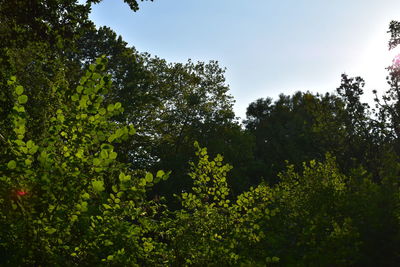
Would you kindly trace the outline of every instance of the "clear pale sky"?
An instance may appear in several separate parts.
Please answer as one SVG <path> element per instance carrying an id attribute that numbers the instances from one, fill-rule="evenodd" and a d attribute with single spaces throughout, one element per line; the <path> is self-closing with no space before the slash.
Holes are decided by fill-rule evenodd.
<path id="1" fill-rule="evenodd" d="M 400 1 L 390 0 L 336 0 L 332 1 L 312 0 L 158 0 L 152 2 L 141 2 L 139 11 L 134 14 L 122 0 L 104 0 L 101 4 L 95 5 L 90 18 L 99 26 L 109 26 L 140 52 L 148 52 L 172 62 L 186 62 L 189 58 L 195 61 L 219 60 L 220 65 L 227 68 L 226 77 L 230 90 L 236 101 L 234 108 L 236 115 L 245 118 L 246 109 L 249 103 L 261 97 L 273 97 L 275 100 L 280 93 L 291 94 L 298 90 L 316 92 L 333 92 L 340 84 L 340 74 L 345 73 L 351 76 L 362 76 L 366 81 L 366 101 L 372 98 L 371 89 L 376 89 L 381 93 L 387 89 L 385 78 L 387 73 L 385 69 L 390 63 L 396 51 L 389 52 L 387 45 L 389 37 L 387 33 L 389 22 L 393 20 L 400 20 Z"/>

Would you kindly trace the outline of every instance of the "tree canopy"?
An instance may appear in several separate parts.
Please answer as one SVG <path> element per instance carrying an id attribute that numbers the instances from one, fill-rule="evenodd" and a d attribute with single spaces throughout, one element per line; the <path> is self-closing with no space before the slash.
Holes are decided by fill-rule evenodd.
<path id="1" fill-rule="evenodd" d="M 360 77 L 341 76 L 341 82 L 335 92 L 320 94 L 297 92 L 292 95 L 281 95 L 275 100 L 266 96 L 249 104 L 245 120 L 240 124 L 233 111 L 234 101 L 224 77 L 225 70 L 217 61 L 173 63 L 128 46 L 124 40 L 108 27 L 96 28 L 88 16 L 92 6 L 102 0 L 89 0 L 84 4 L 70 0 L 0 1 L 0 221 L 0 265 L 9 266 L 264 266 L 276 265 L 289 266 L 396 266 L 400 259 L 400 219 L 399 162 L 400 144 L 399 59 L 395 58 L 388 70 L 389 89 L 381 96 L 376 95 L 374 109 L 361 101 L 365 81 Z M 388 45 L 391 49 L 399 44 L 400 23 L 393 21 L 389 27 L 391 38 Z M 140 1 L 124 0 L 133 11 L 138 11 Z"/>

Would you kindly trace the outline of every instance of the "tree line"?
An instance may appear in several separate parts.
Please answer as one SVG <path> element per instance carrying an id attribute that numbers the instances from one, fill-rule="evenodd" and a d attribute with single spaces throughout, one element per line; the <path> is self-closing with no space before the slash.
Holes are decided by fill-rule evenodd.
<path id="1" fill-rule="evenodd" d="M 218 265 L 251 266 L 288 265 L 311 266 L 395 266 L 400 260 L 400 194 L 399 190 L 400 120 L 400 61 L 396 57 L 388 70 L 388 90 L 380 97 L 376 91 L 374 108 L 361 101 L 365 81 L 361 78 L 342 75 L 340 84 L 334 93 L 318 94 L 303 92 L 281 96 L 276 100 L 266 97 L 249 103 L 245 120 L 239 122 L 232 109 L 234 102 L 224 77 L 224 70 L 217 61 L 173 63 L 128 46 L 124 40 L 108 27 L 97 28 L 88 17 L 92 6 L 102 0 L 88 0 L 84 5 L 74 0 L 56 0 L 14 1 L 0 0 L 0 207 L 0 264 L 10 266 L 81 266 L 104 265 L 127 266 L 209 266 Z M 391 50 L 400 43 L 400 22 L 393 21 L 389 26 Z M 124 0 L 134 12 L 140 5 L 134 0 Z"/>

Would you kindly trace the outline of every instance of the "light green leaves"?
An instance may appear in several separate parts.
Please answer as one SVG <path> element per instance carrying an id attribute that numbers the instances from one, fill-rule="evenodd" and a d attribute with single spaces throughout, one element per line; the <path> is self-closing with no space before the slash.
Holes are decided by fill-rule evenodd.
<path id="1" fill-rule="evenodd" d="M 129 133 L 130 135 L 134 135 L 136 132 L 136 131 L 133 125 L 130 125 L 129 128 Z"/>
<path id="2" fill-rule="evenodd" d="M 8 162 L 7 167 L 10 169 L 15 169 L 17 165 L 15 161 L 13 160 L 12 160 Z"/>
<path id="3" fill-rule="evenodd" d="M 128 127 L 123 127 L 118 129 L 117 129 L 114 134 L 112 134 L 109 136 L 107 141 L 111 143 L 115 141 L 116 140 L 124 140 L 124 138 L 126 138 L 129 133 L 129 131 Z"/>
<path id="4" fill-rule="evenodd" d="M 87 98 L 82 97 L 79 101 L 79 106 L 82 110 L 83 109 L 87 108 Z"/>
<path id="5" fill-rule="evenodd" d="M 18 112 L 23 113 L 25 112 L 25 110 L 24 106 L 14 106 L 13 109 Z"/>
<path id="6" fill-rule="evenodd" d="M 107 140 L 108 142 L 112 143 L 115 139 L 115 134 L 113 134 L 109 136 Z"/>
<path id="7" fill-rule="evenodd" d="M 39 147 L 40 146 L 35 145 L 35 143 L 31 140 L 29 140 L 26 144 L 26 146 L 28 150 L 29 154 L 34 154 L 38 151 Z"/>
<path id="8" fill-rule="evenodd" d="M 52 234 L 56 232 L 57 230 L 54 228 L 49 227 L 45 227 L 45 229 L 46 233 L 51 235 Z"/>
<path id="9" fill-rule="evenodd" d="M 81 203 L 77 205 L 78 209 L 82 212 L 86 212 L 88 209 L 88 203 L 85 201 L 81 202 Z"/>
<path id="10" fill-rule="evenodd" d="M 25 126 L 22 124 L 14 128 L 14 132 L 18 135 L 24 135 L 26 131 Z"/>
<path id="11" fill-rule="evenodd" d="M 15 89 L 16 94 L 19 96 L 24 92 L 24 90 L 22 86 L 17 86 Z"/>
<path id="12" fill-rule="evenodd" d="M 76 94 L 75 94 L 71 96 L 71 100 L 75 102 L 79 100 L 79 96 Z"/>
<path id="13" fill-rule="evenodd" d="M 166 173 L 162 170 L 158 170 L 156 176 L 157 179 L 155 180 L 158 181 L 162 179 L 163 180 L 167 180 L 169 176 L 169 172 L 167 173 Z"/>
<path id="14" fill-rule="evenodd" d="M 113 151 L 109 154 L 109 158 L 112 159 L 116 159 L 117 157 L 117 153 Z"/>
<path id="15" fill-rule="evenodd" d="M 114 107 L 115 108 L 113 104 L 110 104 L 107 106 L 107 110 L 110 112 L 114 111 Z"/>
<path id="16" fill-rule="evenodd" d="M 77 153 L 75 155 L 77 158 L 82 159 L 84 158 L 84 150 L 82 149 L 78 149 Z"/>
<path id="17" fill-rule="evenodd" d="M 156 175 L 157 178 L 162 178 L 165 174 L 166 173 L 162 170 L 159 170 Z"/>
<path id="18" fill-rule="evenodd" d="M 7 81 L 8 86 L 9 85 L 13 85 L 16 81 L 16 76 L 12 76 L 11 75 L 10 80 Z"/>
<path id="19" fill-rule="evenodd" d="M 23 104 L 27 103 L 28 99 L 28 96 L 26 95 L 20 95 L 18 98 L 18 102 L 19 104 Z"/>
<path id="20" fill-rule="evenodd" d="M 109 154 L 107 150 L 101 150 L 100 155 L 101 158 L 103 159 L 107 159 L 109 156 Z"/>
<path id="21" fill-rule="evenodd" d="M 35 145 L 33 141 L 31 140 L 29 140 L 26 144 L 27 148 L 31 148 Z"/>
<path id="22" fill-rule="evenodd" d="M 153 174 L 148 172 L 147 171 L 145 178 L 145 179 L 147 183 L 151 183 L 153 180 Z"/>
<path id="23" fill-rule="evenodd" d="M 94 158 L 93 161 L 93 165 L 98 166 L 101 164 L 101 160 L 98 158 Z"/>
<path id="24" fill-rule="evenodd" d="M 116 109 L 120 109 L 122 106 L 123 105 L 119 102 L 117 102 L 116 104 L 115 102 L 114 108 Z"/>
<path id="25" fill-rule="evenodd" d="M 129 175 L 125 175 L 124 173 L 120 173 L 119 176 L 119 180 L 122 182 L 127 182 L 131 180 L 131 176 Z"/>
<path id="26" fill-rule="evenodd" d="M 101 78 L 101 75 L 98 73 L 93 73 L 92 75 L 92 79 L 97 80 Z"/>
<path id="27" fill-rule="evenodd" d="M 99 193 L 105 190 L 104 186 L 104 182 L 100 180 L 94 180 L 96 181 L 92 181 L 92 186 L 95 192 Z"/>
<path id="28" fill-rule="evenodd" d="M 107 204 L 103 204 L 103 207 L 106 209 L 112 209 L 112 207 L 111 206 Z"/>

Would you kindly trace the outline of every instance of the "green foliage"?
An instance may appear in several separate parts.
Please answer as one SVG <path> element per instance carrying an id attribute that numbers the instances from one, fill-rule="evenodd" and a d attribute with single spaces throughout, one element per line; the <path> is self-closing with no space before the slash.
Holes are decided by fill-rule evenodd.
<path id="1" fill-rule="evenodd" d="M 110 77 L 100 74 L 104 69 L 105 58 L 98 60 L 96 65 L 92 65 L 80 81 L 73 95 L 68 95 L 69 91 L 54 89 L 60 101 L 56 103 L 57 109 L 50 118 L 49 126 L 41 139 L 32 140 L 27 138 L 26 128 L 28 115 L 23 108 L 28 100 L 26 96 L 21 100 L 22 89 L 15 79 L 9 80 L 9 86 L 14 87 L 14 108 L 10 118 L 13 123 L 14 133 L 6 139 L 6 154 L 13 159 L 3 163 L 0 178 L 2 182 L 0 199 L 1 248 L 9 257 L 4 261 L 9 264 L 30 264 L 61 265 L 67 262 L 71 263 L 98 264 L 104 261 L 137 263 L 141 260 L 149 263 L 158 261 L 154 258 L 149 258 L 147 252 L 161 245 L 145 235 L 152 229 L 154 222 L 150 221 L 151 216 L 142 216 L 157 206 L 145 200 L 145 189 L 153 183 L 153 174 L 147 173 L 144 179 L 136 176 L 133 180 L 127 167 L 117 162 L 113 144 L 122 141 L 135 132 L 133 126 L 117 124 L 109 119 L 123 111 L 120 104 L 115 104 L 113 109 L 102 110 L 104 96 L 110 85 Z M 157 177 L 164 178 L 165 173 L 159 172 Z"/>
<path id="2" fill-rule="evenodd" d="M 192 192 L 183 192 L 180 196 L 182 208 L 174 212 L 172 217 L 165 226 L 167 236 L 170 241 L 175 265 L 193 265 L 200 266 L 219 265 L 258 264 L 263 265 L 279 261 L 278 257 L 273 256 L 267 251 L 261 249 L 255 253 L 252 248 L 260 242 L 265 235 L 260 225 L 269 219 L 276 211 L 269 212 L 272 199 L 272 190 L 268 187 L 264 186 L 253 189 L 239 196 L 236 201 L 229 200 L 229 190 L 226 177 L 232 166 L 222 163 L 222 156 L 218 155 L 210 161 L 206 148 L 201 148 L 196 141 L 195 146 L 197 150 L 196 155 L 200 158 L 197 163 L 191 163 L 191 171 L 189 175 L 193 180 Z"/>
<path id="3" fill-rule="evenodd" d="M 257 100 L 250 104 L 247 110 L 247 118 L 244 122 L 248 131 L 255 137 L 256 146 L 254 154 L 258 165 L 254 174 L 272 184 L 277 182 L 277 174 L 285 169 L 285 160 L 295 165 L 296 170 L 300 170 L 303 162 L 314 160 L 323 160 L 323 155 L 328 152 L 335 156 L 341 168 L 347 172 L 361 164 L 374 174 L 374 179 L 379 180 L 379 170 L 381 163 L 380 158 L 385 150 L 380 147 L 381 137 L 375 126 L 375 122 L 369 116 L 368 105 L 359 101 L 363 92 L 362 88 L 364 83 L 360 77 L 352 79 L 342 74 L 342 82 L 337 94 L 314 95 L 308 92 L 304 93 L 298 92 L 290 96 L 280 95 L 279 99 L 273 103 L 271 98 Z"/>
<path id="4" fill-rule="evenodd" d="M 368 106 L 360 101 L 365 80 L 344 75 L 336 94 L 314 95 L 309 92 L 283 96 L 273 103 L 271 98 L 261 99 L 249 105 L 245 130 L 234 120 L 233 99 L 225 82 L 224 71 L 215 61 L 205 62 L 170 63 L 145 53 L 138 53 L 107 27 L 97 29 L 88 18 L 91 6 L 102 0 L 90 0 L 81 5 L 75 0 L 32 1 L 0 1 L 0 206 L 0 266 L 189 266 L 231 265 L 246 266 L 293 265 L 300 266 L 331 265 L 396 266 L 400 259 L 400 246 L 399 135 L 399 59 L 390 67 L 388 81 L 391 87 L 379 101 L 372 118 Z M 399 44 L 399 22 L 391 22 L 391 49 Z M 133 11 L 139 10 L 138 0 L 124 0 Z M 195 142 L 197 160 L 193 159 L 192 144 L 196 139 L 209 150 Z M 223 157 L 219 154 L 212 159 L 208 156 L 217 152 L 236 167 L 223 163 Z M 100 55 L 107 55 L 109 76 L 105 74 L 106 59 Z M 175 192 L 177 201 L 170 200 Z"/>
<path id="5" fill-rule="evenodd" d="M 338 265 L 348 265 L 353 263 L 357 253 L 359 244 L 357 231 L 353 225 L 350 217 L 346 216 L 345 210 L 346 190 L 346 177 L 338 169 L 333 158 L 328 155 L 324 164 L 311 161 L 308 166 L 304 164 L 302 174 L 295 173 L 293 166 L 289 166 L 287 171 L 280 175 L 281 181 L 276 188 L 276 197 L 280 208 L 280 212 L 275 225 L 276 233 L 277 247 L 282 248 L 281 254 L 287 265 L 299 261 L 306 265 L 310 264 L 323 265 L 331 264 Z"/>
<path id="6" fill-rule="evenodd" d="M 29 117 L 24 108 L 27 102 L 18 100 L 23 90 L 14 78 L 7 84 L 14 89 L 14 107 L 9 119 L 13 122 L 13 132 L 6 136 L 7 147 L 4 154 L 12 160 L 2 161 L 0 178 L 3 184 L 1 191 L 1 252 L 8 256 L 2 261 L 6 264 L 40 264 L 49 265 L 73 264 L 96 265 L 105 263 L 120 264 L 140 264 L 155 265 L 168 263 L 185 265 L 234 264 L 242 262 L 255 262 L 242 249 L 260 241 L 264 234 L 254 219 L 264 220 L 263 212 L 269 204 L 267 194 L 270 190 L 265 187 L 263 192 L 258 189 L 239 197 L 237 203 L 231 204 L 226 174 L 233 168 L 222 163 L 222 156 L 218 155 L 214 160 L 209 161 L 206 149 L 195 144 L 199 160 L 197 164 L 192 163 L 190 176 L 193 180 L 193 192 L 181 193 L 182 209 L 172 212 L 165 209 L 160 203 L 147 200 L 146 193 L 154 183 L 167 178 L 169 174 L 159 170 L 154 176 L 151 172 L 131 171 L 128 166 L 117 161 L 118 155 L 114 150 L 114 145 L 124 141 L 135 132 L 133 126 L 115 122 L 112 118 L 124 111 L 120 103 L 106 105 L 103 101 L 105 94 L 109 91 L 111 79 L 103 74 L 105 58 L 100 58 L 95 65 L 91 65 L 74 90 L 60 90 L 52 88 L 57 100 L 48 124 L 40 139 L 28 139 L 27 125 Z M 264 263 L 277 261 L 276 257 L 267 254 L 260 260 Z"/>
<path id="7" fill-rule="evenodd" d="M 89 30 L 79 39 L 77 56 L 88 62 L 103 54 L 109 55 L 109 69 L 113 76 L 113 84 L 107 102 L 121 102 L 125 110 L 124 115 L 115 118 L 122 122 L 128 121 L 136 126 L 138 134 L 120 146 L 115 147 L 121 156 L 121 160 L 133 163 L 134 168 L 145 168 L 153 170 L 162 169 L 171 170 L 174 178 L 161 183 L 154 188 L 153 195 L 166 195 L 170 206 L 173 202 L 173 194 L 191 188 L 191 181 L 187 175 L 188 165 L 181 163 L 193 160 L 192 145 L 195 139 L 207 146 L 211 152 L 223 154 L 225 158 L 237 167 L 228 179 L 235 181 L 235 193 L 240 192 L 248 187 L 247 179 L 233 180 L 233 175 L 249 176 L 246 172 L 248 162 L 252 157 L 253 142 L 251 137 L 245 133 L 234 119 L 233 106 L 233 99 L 228 93 L 229 89 L 225 82 L 224 71 L 216 61 L 204 62 L 169 63 L 157 57 L 153 57 L 146 53 L 139 53 L 132 47 L 128 47 L 126 42 L 113 31 L 106 27 Z M 241 149 L 243 153 L 238 153 L 236 147 Z"/>

